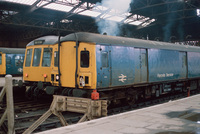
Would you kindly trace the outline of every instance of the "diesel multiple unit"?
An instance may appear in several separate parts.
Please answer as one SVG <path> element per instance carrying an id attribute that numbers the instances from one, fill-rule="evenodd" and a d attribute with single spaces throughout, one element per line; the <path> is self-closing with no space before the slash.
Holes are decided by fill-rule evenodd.
<path id="1" fill-rule="evenodd" d="M 100 98 L 114 101 L 124 99 L 129 102 L 133 102 L 141 97 L 154 96 L 159 96 L 168 92 L 185 91 L 187 86 L 191 89 L 198 89 L 200 84 L 200 47 L 177 45 L 170 43 L 145 40 L 96 34 L 90 33 L 80 32 L 70 34 L 64 37 L 50 36 L 41 37 L 30 42 L 26 48 L 26 52 L 23 77 L 27 87 L 27 94 L 37 96 L 43 92 L 50 94 L 60 94 L 74 96 L 90 97 L 91 92 L 95 89 L 100 93 Z"/>

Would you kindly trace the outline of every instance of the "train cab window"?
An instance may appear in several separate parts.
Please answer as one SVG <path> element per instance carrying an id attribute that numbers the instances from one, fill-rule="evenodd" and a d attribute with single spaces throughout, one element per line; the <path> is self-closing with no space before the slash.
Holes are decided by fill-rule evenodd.
<path id="1" fill-rule="evenodd" d="M 89 68 L 89 51 L 81 51 L 81 67 L 87 68 L 88 66 Z"/>
<path id="2" fill-rule="evenodd" d="M 2 63 L 2 54 L 0 54 L 0 66 Z"/>
<path id="3" fill-rule="evenodd" d="M 55 51 L 54 54 L 54 66 L 57 67 L 58 67 L 58 51 Z"/>
<path id="4" fill-rule="evenodd" d="M 23 57 L 21 56 L 15 56 L 15 66 L 23 66 Z"/>
<path id="5" fill-rule="evenodd" d="M 43 55 L 42 66 L 45 67 L 50 67 L 51 65 L 52 49 L 53 48 L 44 48 Z"/>
<path id="6" fill-rule="evenodd" d="M 109 66 L 108 61 L 108 53 L 106 52 L 102 52 L 101 57 L 102 66 L 103 68 L 107 68 Z"/>
<path id="7" fill-rule="evenodd" d="M 28 67 L 31 65 L 32 53 L 32 49 L 28 49 L 26 55 L 26 57 L 25 66 Z"/>
<path id="8" fill-rule="evenodd" d="M 41 52 L 41 48 L 35 48 L 34 51 L 33 62 L 32 66 L 37 67 L 35 66 L 39 66 L 40 62 Z"/>

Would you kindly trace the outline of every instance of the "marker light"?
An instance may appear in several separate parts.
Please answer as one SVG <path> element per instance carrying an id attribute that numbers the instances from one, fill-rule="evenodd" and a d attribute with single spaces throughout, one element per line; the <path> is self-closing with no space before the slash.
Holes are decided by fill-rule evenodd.
<path id="1" fill-rule="evenodd" d="M 28 77 L 28 74 L 26 72 L 25 77 Z"/>
<path id="2" fill-rule="evenodd" d="M 47 75 L 46 74 L 43 75 L 46 79 Z"/>

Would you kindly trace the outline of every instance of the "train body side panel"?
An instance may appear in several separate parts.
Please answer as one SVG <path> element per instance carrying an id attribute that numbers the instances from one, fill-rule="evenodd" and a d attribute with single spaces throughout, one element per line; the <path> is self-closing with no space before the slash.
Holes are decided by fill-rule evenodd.
<path id="1" fill-rule="evenodd" d="M 6 74 L 18 75 L 23 73 L 23 68 L 24 54 L 6 54 Z"/>
<path id="2" fill-rule="evenodd" d="M 194 52 L 188 52 L 188 78 L 191 78 L 200 77 L 200 53 Z"/>
<path id="3" fill-rule="evenodd" d="M 75 45 L 76 47 L 76 42 L 63 42 L 61 43 L 60 52 L 60 65 L 61 79 L 61 83 L 63 87 L 69 87 L 74 88 L 75 86 L 75 78 L 76 62 L 76 50 Z"/>
<path id="4" fill-rule="evenodd" d="M 148 49 L 148 64 L 149 70 L 149 82 L 153 82 L 164 81 L 180 79 L 186 78 L 187 71 L 186 68 L 186 57 L 185 59 L 186 54 L 183 52 L 166 50 L 154 49 Z"/>
<path id="5" fill-rule="evenodd" d="M 111 66 L 111 86 L 117 86 L 130 85 L 134 83 L 135 72 L 134 67 L 135 69 L 134 58 L 134 48 L 132 47 L 114 46 L 112 46 L 111 49 L 111 62 L 110 60 Z"/>
<path id="6" fill-rule="evenodd" d="M 0 71 L 0 75 L 5 75 L 6 73 L 6 57 L 5 59 L 6 55 L 7 54 L 1 53 L 1 58 Z"/>
<path id="7" fill-rule="evenodd" d="M 134 47 L 114 46 L 102 45 L 104 44 L 100 45 L 96 45 L 97 62 L 97 87 L 100 88 L 112 87 L 128 85 L 132 85 L 135 83 L 147 82 L 147 79 L 142 79 L 136 77 L 140 77 L 143 78 L 141 76 L 137 76 L 137 71 L 141 72 L 142 68 L 139 63 L 141 63 L 139 58 L 141 53 L 140 54 L 141 49 L 135 49 Z M 147 72 L 144 72 L 144 74 L 139 73 L 138 75 L 142 75 L 147 78 Z M 105 63 L 104 64 L 105 59 L 106 59 L 108 66 L 104 65 Z M 136 64 L 139 64 L 137 70 L 136 68 Z M 107 58 L 105 57 L 105 53 L 107 53 Z"/>

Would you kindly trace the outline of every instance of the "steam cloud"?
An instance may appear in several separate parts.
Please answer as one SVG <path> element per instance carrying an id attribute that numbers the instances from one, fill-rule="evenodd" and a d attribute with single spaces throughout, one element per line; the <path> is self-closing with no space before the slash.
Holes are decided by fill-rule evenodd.
<path id="1" fill-rule="evenodd" d="M 109 9 L 115 9 L 119 12 L 113 14 L 113 16 L 118 15 L 120 15 L 124 13 L 129 12 L 130 8 L 130 5 L 132 0 L 103 0 L 101 1 L 103 2 L 99 3 L 96 4 L 104 7 L 107 7 Z M 100 34 L 107 33 L 108 35 L 112 35 L 115 36 L 120 35 L 120 24 L 118 22 L 104 19 L 100 19 L 102 20 L 96 20 L 97 22 L 98 30 Z M 124 17 L 125 19 L 125 16 Z"/>
<path id="2" fill-rule="evenodd" d="M 172 29 L 173 29 L 175 25 L 175 20 L 177 17 L 177 13 L 175 13 L 171 12 L 167 17 L 167 24 L 163 27 L 164 37 L 163 41 L 168 42 L 170 41 L 170 37 L 172 36 Z M 177 29 L 176 30 L 179 36 L 179 40 L 181 41 L 184 40 L 184 31 L 183 26 L 184 28 L 184 23 L 183 21 L 179 21 L 176 23 L 177 27 L 176 27 Z M 174 6 L 174 10 L 173 8 L 174 11 L 177 10 L 178 6 Z M 184 2 L 184 0 L 177 0 L 177 2 Z"/>

